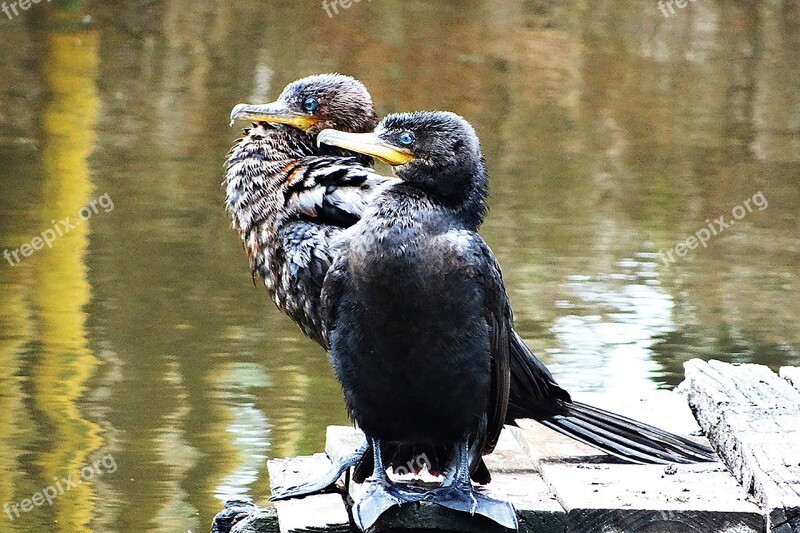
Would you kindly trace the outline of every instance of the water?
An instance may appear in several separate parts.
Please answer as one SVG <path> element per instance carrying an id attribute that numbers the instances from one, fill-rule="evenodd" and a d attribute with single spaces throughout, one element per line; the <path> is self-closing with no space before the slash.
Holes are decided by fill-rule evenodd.
<path id="1" fill-rule="evenodd" d="M 795 2 L 697 1 L 665 18 L 654 1 L 360 2 L 330 18 L 319 2 L 169 1 L 36 3 L 11 21 L 0 15 L 0 187 L 0 249 L 27 251 L 0 263 L 0 503 L 18 504 L 44 490 L 27 512 L 4 509 L 0 530 L 15 532 L 78 532 L 205 531 L 226 498 L 241 497 L 264 503 L 269 493 L 265 459 L 320 451 L 326 425 L 347 422 L 337 384 L 322 353 L 252 285 L 244 255 L 222 207 L 222 161 L 237 132 L 227 127 L 229 109 L 240 101 L 271 101 L 287 82 L 312 73 L 338 71 L 358 76 L 370 87 L 381 112 L 449 108 L 472 121 L 482 139 L 491 175 L 491 213 L 482 231 L 502 264 L 520 332 L 568 389 L 635 395 L 680 382 L 683 362 L 694 357 L 800 365 L 800 192 L 800 6 Z M 736 223 L 692 250 L 675 247 L 720 217 Z M 51 248 L 34 238 L 54 235 Z"/>

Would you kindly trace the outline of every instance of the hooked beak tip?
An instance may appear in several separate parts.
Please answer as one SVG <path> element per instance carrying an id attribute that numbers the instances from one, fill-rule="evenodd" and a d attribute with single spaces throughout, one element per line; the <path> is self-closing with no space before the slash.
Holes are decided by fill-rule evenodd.
<path id="1" fill-rule="evenodd" d="M 244 110 L 248 107 L 247 104 L 237 104 L 232 110 L 230 116 L 230 125 L 232 126 L 235 120 L 240 117 Z"/>

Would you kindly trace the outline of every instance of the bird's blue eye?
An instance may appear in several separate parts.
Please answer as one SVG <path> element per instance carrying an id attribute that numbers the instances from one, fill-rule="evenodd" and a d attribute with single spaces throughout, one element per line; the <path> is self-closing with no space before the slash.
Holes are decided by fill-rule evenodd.
<path id="1" fill-rule="evenodd" d="M 314 98 L 309 98 L 304 101 L 304 102 L 303 106 L 306 111 L 310 113 L 312 113 L 317 109 L 319 105 L 318 101 Z"/>
<path id="2" fill-rule="evenodd" d="M 413 134 L 408 132 L 403 132 L 398 138 L 399 142 L 404 145 L 408 146 L 412 144 L 414 142 L 414 138 Z"/>

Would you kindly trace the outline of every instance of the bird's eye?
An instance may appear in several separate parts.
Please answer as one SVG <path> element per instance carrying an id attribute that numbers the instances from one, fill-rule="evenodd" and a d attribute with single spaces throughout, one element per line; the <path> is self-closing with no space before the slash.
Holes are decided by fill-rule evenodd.
<path id="1" fill-rule="evenodd" d="M 303 106 L 306 111 L 310 113 L 312 113 L 317 109 L 319 105 L 318 101 L 315 98 L 311 97 L 313 98 L 308 98 L 304 101 Z"/>
<path id="2" fill-rule="evenodd" d="M 399 142 L 403 145 L 408 146 L 414 143 L 414 136 L 412 133 L 408 132 L 403 132 L 398 138 Z"/>

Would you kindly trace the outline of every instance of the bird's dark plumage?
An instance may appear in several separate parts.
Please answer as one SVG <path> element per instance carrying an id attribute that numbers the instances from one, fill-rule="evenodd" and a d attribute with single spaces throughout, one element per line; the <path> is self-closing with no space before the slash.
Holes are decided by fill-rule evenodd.
<path id="1" fill-rule="evenodd" d="M 320 297 L 324 278 L 332 262 L 331 242 L 342 235 L 344 229 L 355 223 L 376 194 L 388 185 L 400 181 L 395 178 L 382 176 L 372 170 L 372 157 L 325 145 L 317 146 L 316 137 L 321 127 L 333 127 L 345 131 L 371 131 L 377 123 L 371 98 L 363 84 L 346 75 L 317 75 L 295 81 L 286 87 L 276 102 L 265 105 L 240 104 L 232 111 L 232 118 L 245 118 L 257 121 L 233 147 L 228 157 L 226 177 L 226 206 L 241 237 L 254 275 L 262 278 L 275 305 L 292 318 L 306 335 L 327 349 L 327 336 L 321 316 Z M 388 446 L 382 453 L 397 465 L 417 464 L 413 460 L 423 452 L 430 460 L 429 466 L 434 473 L 441 471 L 441 450 Z M 312 114 L 303 108 L 310 99 L 318 105 Z M 488 471 L 483 467 L 476 478 L 485 483 L 488 479 Z M 373 454 L 367 453 L 364 457 L 369 460 Z"/>

